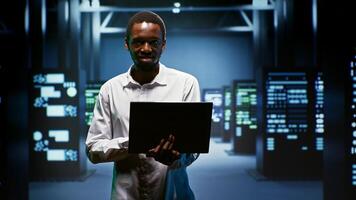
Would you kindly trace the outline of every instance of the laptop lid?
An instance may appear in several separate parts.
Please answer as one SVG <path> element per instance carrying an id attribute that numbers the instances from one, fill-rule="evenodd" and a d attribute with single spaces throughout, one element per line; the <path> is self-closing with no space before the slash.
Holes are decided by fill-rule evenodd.
<path id="1" fill-rule="evenodd" d="M 208 102 L 131 102 L 130 107 L 129 140 L 129 153 L 146 153 L 151 149 L 157 146 L 160 142 L 162 138 L 167 138 L 171 134 L 175 136 L 175 142 L 173 149 L 177 150 L 181 153 L 208 153 L 209 148 L 211 121 L 212 107 L 212 103 Z"/>

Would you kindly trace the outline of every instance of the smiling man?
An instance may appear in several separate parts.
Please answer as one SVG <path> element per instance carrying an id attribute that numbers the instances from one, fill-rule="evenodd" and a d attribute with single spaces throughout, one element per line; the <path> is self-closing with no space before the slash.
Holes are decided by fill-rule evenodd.
<path id="1" fill-rule="evenodd" d="M 173 148 L 175 139 L 173 135 L 162 139 L 160 143 L 153 146 L 151 150 L 145 154 L 128 154 L 128 136 L 130 101 L 179 102 L 200 102 L 200 91 L 197 79 L 191 75 L 165 66 L 159 62 L 160 57 L 166 46 L 166 30 L 163 20 L 156 13 L 146 11 L 135 14 L 129 21 L 126 32 L 125 45 L 131 56 L 133 64 L 126 73 L 118 75 L 108 81 L 101 87 L 95 107 L 93 120 L 89 130 L 86 142 L 89 159 L 94 163 L 107 162 L 114 162 L 114 168 L 111 199 L 122 199 L 126 200 L 137 199 L 173 199 L 186 200 L 195 199 L 189 184 L 186 167 L 198 158 L 198 154 L 182 154 Z M 160 122 L 158 121 L 151 126 L 160 126 Z"/>

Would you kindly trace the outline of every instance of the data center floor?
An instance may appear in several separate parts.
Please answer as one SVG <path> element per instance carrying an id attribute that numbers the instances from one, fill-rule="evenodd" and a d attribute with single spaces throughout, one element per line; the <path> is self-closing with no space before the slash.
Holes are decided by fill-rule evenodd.
<path id="1" fill-rule="evenodd" d="M 188 169 L 191 186 L 196 196 L 196 200 L 217 200 L 215 199 L 234 200 L 298 200 L 323 200 L 322 181 L 285 181 L 257 180 L 247 172 L 255 167 L 255 156 L 241 155 L 229 155 L 224 151 L 232 149 L 230 143 L 221 143 L 216 139 L 211 139 L 210 146 L 210 154 L 201 154 L 199 158 Z M 110 195 L 112 172 L 112 163 L 103 163 L 94 165 L 88 162 L 88 170 L 96 169 L 95 173 L 83 181 L 55 182 L 31 182 L 29 187 L 30 189 L 30 200 L 40 200 L 44 199 L 61 200 L 75 200 L 84 199 L 88 200 L 109 199 Z"/>

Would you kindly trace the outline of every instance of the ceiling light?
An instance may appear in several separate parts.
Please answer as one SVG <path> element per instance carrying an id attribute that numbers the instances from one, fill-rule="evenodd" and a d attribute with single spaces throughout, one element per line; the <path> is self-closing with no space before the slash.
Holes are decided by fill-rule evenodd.
<path id="1" fill-rule="evenodd" d="M 174 5 L 174 7 L 179 8 L 181 6 L 180 2 L 175 2 Z"/>
<path id="2" fill-rule="evenodd" d="M 176 14 L 180 13 L 180 9 L 178 8 L 174 8 L 173 7 L 172 12 Z"/>

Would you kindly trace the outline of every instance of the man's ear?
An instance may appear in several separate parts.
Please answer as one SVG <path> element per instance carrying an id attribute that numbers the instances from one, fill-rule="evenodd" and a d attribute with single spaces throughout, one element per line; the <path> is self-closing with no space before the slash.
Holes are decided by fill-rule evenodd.
<path id="1" fill-rule="evenodd" d="M 166 40 L 163 40 L 162 45 L 162 51 L 165 50 L 166 46 Z"/>
<path id="2" fill-rule="evenodd" d="M 124 45 L 127 50 L 129 49 L 128 39 L 125 37 L 124 41 Z"/>

